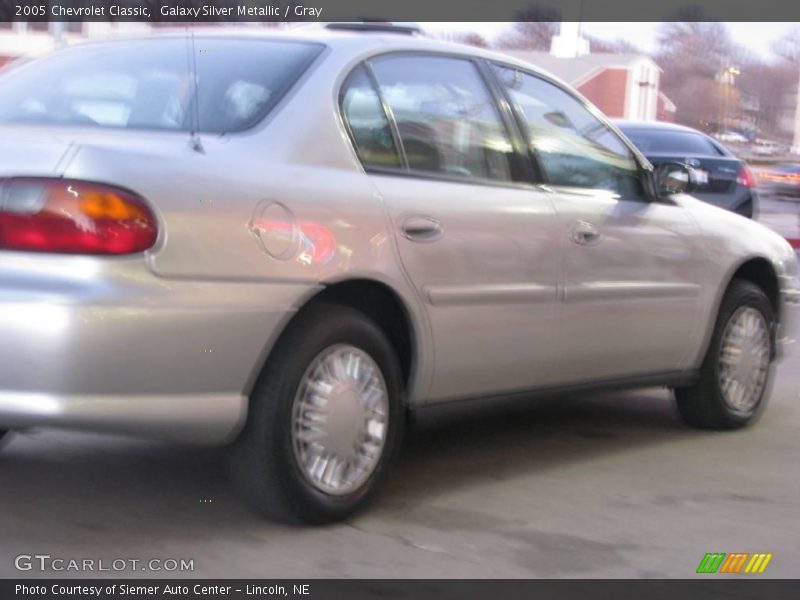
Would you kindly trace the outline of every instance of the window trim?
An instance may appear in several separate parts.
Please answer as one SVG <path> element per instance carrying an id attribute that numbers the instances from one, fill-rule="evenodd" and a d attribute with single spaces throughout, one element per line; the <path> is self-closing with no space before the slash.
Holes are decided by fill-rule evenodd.
<path id="1" fill-rule="evenodd" d="M 516 124 L 526 140 L 531 140 L 530 132 L 522 110 L 518 104 L 514 101 L 506 87 L 491 67 L 493 65 L 517 71 L 550 84 L 568 95 L 615 135 L 631 153 L 635 162 L 644 193 L 643 198 L 622 198 L 629 200 L 640 200 L 649 201 L 658 200 L 653 179 L 654 169 L 650 162 L 600 110 L 577 92 L 570 89 L 561 82 L 543 73 L 500 60 L 492 59 L 485 59 L 489 66 L 490 74 L 502 92 L 515 117 Z M 531 160 L 542 177 L 543 183 L 559 189 L 569 187 L 550 183 L 537 152 L 532 148 L 530 142 L 525 142 Z M 593 190 L 597 188 L 579 188 L 586 190 Z"/>
<path id="2" fill-rule="evenodd" d="M 380 93 L 372 72 L 369 66 L 366 62 L 362 61 L 357 64 L 347 73 L 339 87 L 336 104 L 338 108 L 339 118 L 341 122 L 344 126 L 351 146 L 357 159 L 363 168 L 367 171 L 368 167 L 364 163 L 360 155 L 354 132 L 348 119 L 343 106 L 345 95 L 346 87 L 355 73 L 360 69 L 363 71 L 373 91 L 376 95 L 378 102 L 389 127 L 394 146 L 394 150 L 401 167 L 384 167 L 370 166 L 370 168 L 403 169 L 405 164 L 405 157 L 398 139 L 397 133 L 391 121 L 388 116 L 387 107 L 383 98 Z"/>
<path id="3" fill-rule="evenodd" d="M 480 73 L 492 96 L 506 129 L 509 133 L 514 153 L 514 159 L 518 164 L 520 180 L 536 184 L 545 184 L 544 174 L 540 164 L 529 155 L 530 146 L 525 136 L 525 131 L 521 129 L 512 106 L 502 84 L 492 72 L 492 68 L 488 61 L 479 57 L 476 61 Z"/>
<path id="4" fill-rule="evenodd" d="M 376 95 L 390 129 L 394 144 L 400 160 L 400 168 L 404 171 L 410 171 L 408 160 L 403 141 L 392 109 L 385 97 L 375 74 L 371 63 L 368 59 L 363 62 L 363 67 Z M 355 147 L 355 139 L 353 136 L 353 142 Z"/>
<path id="5" fill-rule="evenodd" d="M 483 186 L 531 190 L 541 189 L 542 183 L 531 176 L 529 158 L 521 151 L 520 142 L 524 139 L 514 120 L 508 120 L 502 105 L 505 100 L 494 88 L 497 84 L 496 80 L 487 73 L 483 65 L 484 59 L 476 55 L 426 50 L 389 50 L 370 55 L 357 63 L 344 75 L 337 94 L 339 118 L 345 127 L 354 154 L 364 171 L 369 174 L 408 177 L 469 185 L 474 184 Z M 470 176 L 462 176 L 409 168 L 407 159 L 394 115 L 384 96 L 373 70 L 372 62 L 381 58 L 395 56 L 412 56 L 436 58 L 450 58 L 472 63 L 480 80 L 483 84 L 497 113 L 500 124 L 505 131 L 512 148 L 509 158 L 512 179 L 506 181 Z M 401 167 L 384 167 L 365 164 L 360 158 L 355 140 L 341 103 L 343 89 L 350 77 L 361 66 L 365 67 L 375 92 L 378 96 L 386 118 L 389 123 L 395 145 L 401 156 Z M 515 165 L 519 171 L 515 174 Z"/>

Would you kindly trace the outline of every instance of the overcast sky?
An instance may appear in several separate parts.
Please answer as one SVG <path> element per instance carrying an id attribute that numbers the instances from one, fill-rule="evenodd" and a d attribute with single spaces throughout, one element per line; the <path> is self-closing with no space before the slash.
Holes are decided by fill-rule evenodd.
<path id="1" fill-rule="evenodd" d="M 772 54 L 770 48 L 773 42 L 799 23 L 790 23 L 762 22 L 756 23 L 730 22 L 725 24 L 736 42 L 764 57 L 769 58 Z M 629 22 L 619 23 L 587 22 L 582 24 L 584 32 L 590 36 L 610 40 L 621 38 L 628 40 L 647 52 L 655 51 L 655 33 L 658 23 L 648 22 Z M 490 40 L 510 26 L 510 23 L 472 23 L 468 22 L 446 23 L 426 23 L 419 23 L 426 30 L 433 32 L 442 32 L 449 31 L 458 32 L 475 31 Z"/>

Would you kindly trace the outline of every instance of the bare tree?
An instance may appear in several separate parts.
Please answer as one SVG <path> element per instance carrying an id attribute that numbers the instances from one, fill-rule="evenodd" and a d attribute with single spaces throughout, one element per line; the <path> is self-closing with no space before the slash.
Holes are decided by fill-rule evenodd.
<path id="1" fill-rule="evenodd" d="M 799 71 L 797 63 L 784 60 L 768 61 L 758 58 L 754 58 L 742 64 L 736 86 L 745 96 L 753 101 L 757 110 L 755 114 L 757 128 L 761 137 L 776 138 L 787 138 L 791 131 L 784 130 L 786 115 L 793 115 L 794 103 L 794 95 L 797 90 Z"/>
<path id="2" fill-rule="evenodd" d="M 724 121 L 739 110 L 740 97 L 733 88 L 733 74 L 727 72 L 747 58 L 747 54 L 733 42 L 727 29 L 723 23 L 697 20 L 663 22 L 657 33 L 659 49 L 654 58 L 664 71 L 661 83 L 662 91 L 675 102 L 677 109 L 676 117 L 680 122 L 705 130 L 714 130 L 724 127 Z M 702 16 L 693 11 L 683 11 L 681 15 L 694 20 Z"/>
<path id="3" fill-rule="evenodd" d="M 476 32 L 445 32 L 437 35 L 434 37 L 447 41 L 469 45 L 481 48 L 489 48 L 489 43 L 485 38 Z"/>
<path id="4" fill-rule="evenodd" d="M 772 44 L 772 51 L 779 57 L 784 60 L 796 63 L 800 63 L 800 26 L 795 26 Z"/>
<path id="5" fill-rule="evenodd" d="M 788 140 L 792 133 L 791 128 L 796 108 L 798 85 L 800 78 L 800 27 L 795 26 L 772 44 L 772 50 L 776 58 L 772 61 L 755 60 L 744 69 L 740 81 L 742 87 L 759 100 L 759 128 L 763 136 Z"/>
<path id="6" fill-rule="evenodd" d="M 499 37 L 496 42 L 497 47 L 503 49 L 550 50 L 552 39 L 558 32 L 561 13 L 554 9 L 532 6 L 516 14 L 516 21 L 513 26 Z"/>
<path id="7" fill-rule="evenodd" d="M 674 65 L 678 71 L 686 72 L 705 73 L 712 76 L 727 64 L 736 50 L 725 25 L 717 22 L 666 22 L 660 26 L 657 33 L 657 39 L 660 48 L 657 54 L 661 61 Z"/>
<path id="8" fill-rule="evenodd" d="M 634 44 L 624 39 L 609 40 L 605 40 L 598 38 L 589 36 L 588 39 L 592 53 L 633 54 L 644 54 L 644 52 Z"/>

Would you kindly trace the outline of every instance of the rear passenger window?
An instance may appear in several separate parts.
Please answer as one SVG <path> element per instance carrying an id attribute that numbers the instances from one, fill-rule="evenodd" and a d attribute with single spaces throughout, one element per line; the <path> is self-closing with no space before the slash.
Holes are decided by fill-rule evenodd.
<path id="1" fill-rule="evenodd" d="M 383 97 L 391 110 L 409 167 L 413 171 L 437 173 L 460 177 L 499 181 L 511 181 L 510 162 L 513 149 L 497 108 L 476 67 L 471 61 L 447 57 L 398 55 L 378 58 L 371 63 Z"/>
<path id="2" fill-rule="evenodd" d="M 354 143 L 358 155 L 364 166 L 383 167 L 399 167 L 401 163 L 392 135 L 390 126 L 382 107 L 380 100 L 372 84 L 363 67 L 358 67 L 348 78 L 341 91 L 340 100 L 341 109 Z"/>

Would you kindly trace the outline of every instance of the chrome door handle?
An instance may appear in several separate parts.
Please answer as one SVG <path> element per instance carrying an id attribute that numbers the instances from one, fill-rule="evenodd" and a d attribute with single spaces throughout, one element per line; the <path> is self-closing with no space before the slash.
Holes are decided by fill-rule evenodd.
<path id="1" fill-rule="evenodd" d="M 602 235 L 594 225 L 586 221 L 579 220 L 575 222 L 571 230 L 570 236 L 571 242 L 581 245 L 590 246 L 598 244 L 600 242 Z"/>
<path id="2" fill-rule="evenodd" d="M 413 216 L 406 219 L 402 224 L 401 228 L 403 233 L 406 238 L 412 241 L 426 242 L 433 241 L 439 238 L 443 235 L 443 229 L 440 222 L 433 218 L 426 216 Z"/>

